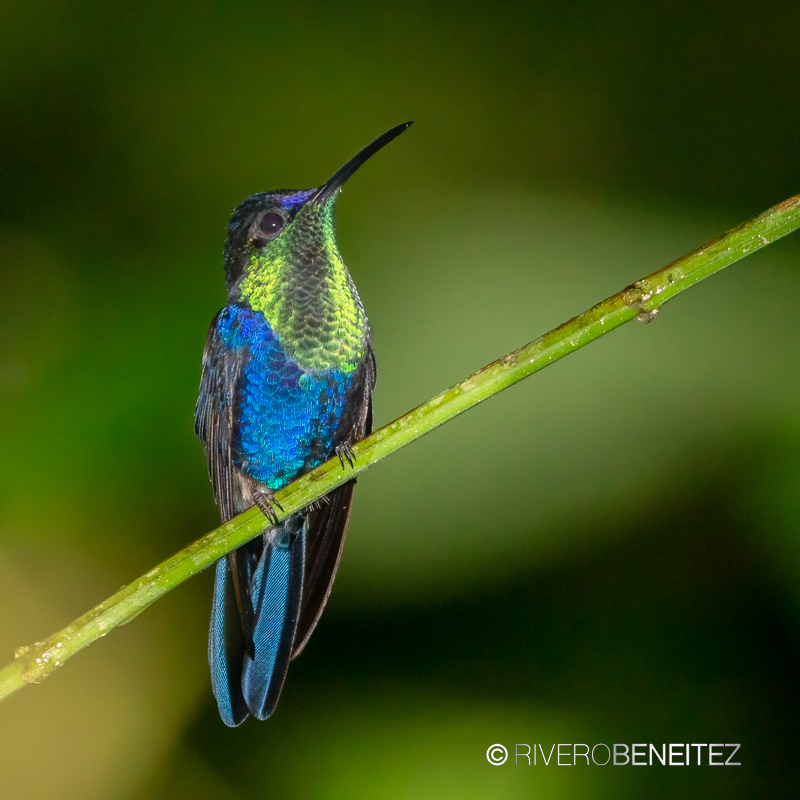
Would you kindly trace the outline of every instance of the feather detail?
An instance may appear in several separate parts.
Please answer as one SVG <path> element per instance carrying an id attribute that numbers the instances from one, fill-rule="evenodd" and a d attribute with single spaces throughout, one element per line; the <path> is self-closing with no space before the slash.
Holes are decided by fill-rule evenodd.
<path id="1" fill-rule="evenodd" d="M 299 515 L 294 515 L 279 526 L 270 537 L 271 543 L 265 546 L 253 577 L 251 595 L 254 605 L 255 626 L 253 632 L 254 656 L 245 655 L 241 683 L 245 701 L 250 712 L 261 721 L 268 718 L 274 710 L 281 692 L 292 652 L 302 596 L 306 535 L 303 522 Z"/>

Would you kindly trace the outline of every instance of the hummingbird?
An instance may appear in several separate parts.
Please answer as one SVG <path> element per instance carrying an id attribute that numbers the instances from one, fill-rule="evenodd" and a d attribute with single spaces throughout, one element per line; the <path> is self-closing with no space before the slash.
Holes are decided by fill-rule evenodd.
<path id="1" fill-rule="evenodd" d="M 407 122 L 388 131 L 358 153 L 321 186 L 303 191 L 285 190 L 262 192 L 248 197 L 231 214 L 223 255 L 228 302 L 211 323 L 203 353 L 201 382 L 195 410 L 195 431 L 205 450 L 209 476 L 223 523 L 256 504 L 271 523 L 260 535 L 216 563 L 208 651 L 212 687 L 223 723 L 236 727 L 250 715 L 262 720 L 274 713 L 290 662 L 303 650 L 328 600 L 346 536 L 355 480 L 342 485 L 317 503 L 277 522 L 274 492 L 337 454 L 343 470 L 353 463 L 352 445 L 371 431 L 376 368 L 369 323 L 355 286 L 337 247 L 333 221 L 335 204 L 344 184 L 360 166 L 413 123 Z"/>

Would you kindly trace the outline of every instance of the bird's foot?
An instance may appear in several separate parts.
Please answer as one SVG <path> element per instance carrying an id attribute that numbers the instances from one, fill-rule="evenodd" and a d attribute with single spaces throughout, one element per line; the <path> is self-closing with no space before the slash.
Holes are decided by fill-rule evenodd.
<path id="1" fill-rule="evenodd" d="M 272 525 L 278 525 L 277 509 L 283 512 L 283 508 L 275 498 L 273 493 L 268 489 L 256 492 L 254 492 L 252 496 L 254 502 Z"/>
<path id="2" fill-rule="evenodd" d="M 339 459 L 343 470 L 345 467 L 345 461 L 346 459 L 351 468 L 353 469 L 356 458 L 356 456 L 352 447 L 349 443 L 345 443 L 335 448 L 335 452 Z"/>
<path id="3" fill-rule="evenodd" d="M 325 506 L 330 504 L 330 499 L 327 495 L 311 502 L 305 507 L 305 511 L 309 513 L 320 509 Z"/>

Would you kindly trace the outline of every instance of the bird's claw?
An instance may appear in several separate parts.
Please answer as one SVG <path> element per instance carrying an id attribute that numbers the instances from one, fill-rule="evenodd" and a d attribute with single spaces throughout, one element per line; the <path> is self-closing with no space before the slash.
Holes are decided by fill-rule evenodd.
<path id="1" fill-rule="evenodd" d="M 306 506 L 304 510 L 309 513 L 319 510 L 325 506 L 330 504 L 330 498 L 326 495 L 313 501 Z"/>
<path id="2" fill-rule="evenodd" d="M 345 442 L 344 444 L 340 445 L 335 448 L 335 452 L 339 459 L 343 470 L 345 467 L 345 458 L 352 469 L 357 458 L 351 445 Z"/>
<path id="3" fill-rule="evenodd" d="M 284 512 L 283 508 L 275 498 L 273 493 L 267 490 L 255 492 L 253 495 L 253 500 L 260 510 L 272 525 L 277 525 L 279 521 L 277 515 L 276 509 Z"/>

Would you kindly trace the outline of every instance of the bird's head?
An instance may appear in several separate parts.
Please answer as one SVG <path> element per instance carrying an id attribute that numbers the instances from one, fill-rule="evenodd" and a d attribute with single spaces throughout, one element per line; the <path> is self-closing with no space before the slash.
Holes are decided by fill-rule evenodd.
<path id="1" fill-rule="evenodd" d="M 241 279 L 251 271 L 275 266 L 311 270 L 322 268 L 333 258 L 339 258 L 334 232 L 333 215 L 336 200 L 344 184 L 355 171 L 373 155 L 413 124 L 409 121 L 390 130 L 362 150 L 322 186 L 302 191 L 282 190 L 258 193 L 248 198 L 235 209 L 230 219 L 224 252 L 226 283 L 229 294 L 234 293 Z"/>

